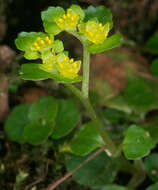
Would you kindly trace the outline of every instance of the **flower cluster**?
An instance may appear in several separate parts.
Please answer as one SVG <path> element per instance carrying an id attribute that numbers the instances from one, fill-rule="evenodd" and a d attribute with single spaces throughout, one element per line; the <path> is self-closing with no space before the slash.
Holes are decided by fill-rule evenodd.
<path id="1" fill-rule="evenodd" d="M 46 33 L 40 32 L 21 32 L 18 37 L 15 41 L 17 48 L 25 52 L 24 57 L 29 60 L 42 59 L 42 63 L 39 67 L 43 73 L 47 72 L 46 75 L 63 80 L 67 81 L 71 81 L 80 80 L 78 75 L 81 65 L 81 61 L 74 61 L 74 59 L 70 59 L 64 51 L 64 49 L 62 41 L 54 39 L 54 36 L 65 30 L 65 31 L 69 32 L 88 45 L 88 51 L 94 53 L 98 50 L 98 45 L 103 44 L 102 47 L 104 46 L 104 43 L 108 35 L 110 29 L 112 25 L 112 18 L 110 13 L 105 7 L 101 6 L 97 8 L 90 6 L 87 10 L 83 10 L 79 5 L 73 5 L 65 11 L 62 7 L 50 7 L 41 14 L 42 19 L 44 28 Z M 68 79 L 75 79 L 73 80 L 66 80 Z M 92 50 L 89 49 L 92 48 Z"/>
<path id="2" fill-rule="evenodd" d="M 80 33 L 82 33 L 87 39 L 95 44 L 98 44 L 103 42 L 107 37 L 109 30 L 110 30 L 109 23 L 106 23 L 103 27 L 102 23 L 99 23 L 95 21 L 89 21 L 85 23 L 79 25 L 79 29 Z"/>
<path id="3" fill-rule="evenodd" d="M 40 69 L 52 74 L 59 75 L 65 78 L 72 79 L 78 76 L 78 73 L 80 69 L 81 61 L 74 61 L 73 59 L 69 59 L 69 57 L 68 56 L 64 54 L 63 49 L 64 51 L 63 44 L 60 40 L 54 40 L 54 36 L 50 35 L 46 35 L 46 34 L 41 32 L 39 33 L 34 32 L 26 33 L 28 32 L 23 32 L 18 35 L 18 37 L 15 42 L 18 49 L 25 51 L 25 55 L 24 53 L 25 58 L 30 59 L 35 59 L 39 58 L 42 59 L 42 64 L 40 64 Z"/>
<path id="4" fill-rule="evenodd" d="M 45 60 L 41 66 L 41 70 L 42 69 L 47 72 L 56 74 L 57 73 L 59 72 L 63 77 L 68 78 L 74 78 L 78 76 L 78 73 L 80 69 L 81 63 L 81 61 L 74 61 L 74 60 L 72 57 L 71 59 L 66 55 L 63 53 L 62 53 L 55 56 L 53 55 Z"/>
<path id="5" fill-rule="evenodd" d="M 63 30 L 73 30 L 75 29 L 77 25 L 79 20 L 79 16 L 76 12 L 71 9 L 68 9 L 67 12 L 67 14 L 65 14 L 61 17 L 56 20 L 56 24 Z"/>
<path id="6" fill-rule="evenodd" d="M 57 61 L 57 67 L 59 71 L 61 74 L 62 75 L 67 78 L 72 78 L 76 77 L 78 72 L 79 72 L 81 64 L 81 61 L 74 61 L 73 57 L 72 59 L 69 59 L 69 57 L 63 54 L 62 54 L 58 56 Z"/>
<path id="7" fill-rule="evenodd" d="M 51 38 L 47 36 L 43 38 L 39 37 L 37 37 L 32 46 L 32 49 L 36 51 L 40 51 L 46 48 L 47 48 L 52 44 L 53 40 L 54 39 L 49 39 Z"/>

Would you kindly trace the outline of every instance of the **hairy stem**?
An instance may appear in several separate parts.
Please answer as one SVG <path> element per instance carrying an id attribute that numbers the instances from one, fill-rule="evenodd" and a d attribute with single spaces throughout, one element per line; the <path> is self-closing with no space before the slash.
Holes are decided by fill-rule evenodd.
<path id="1" fill-rule="evenodd" d="M 101 121 L 96 114 L 88 98 L 85 98 L 79 89 L 78 89 L 72 85 L 68 84 L 65 85 L 79 98 L 89 114 L 90 117 L 94 123 L 99 133 L 103 139 L 108 150 L 111 155 L 115 157 L 118 156 L 117 151 L 117 150 L 114 143 L 109 136 L 105 130 L 104 127 L 103 123 Z"/>
<path id="2" fill-rule="evenodd" d="M 84 43 L 83 48 L 83 74 L 82 89 L 82 93 L 84 98 L 88 98 L 89 92 L 89 75 L 90 59 L 90 55 L 88 51 L 87 45 Z"/>

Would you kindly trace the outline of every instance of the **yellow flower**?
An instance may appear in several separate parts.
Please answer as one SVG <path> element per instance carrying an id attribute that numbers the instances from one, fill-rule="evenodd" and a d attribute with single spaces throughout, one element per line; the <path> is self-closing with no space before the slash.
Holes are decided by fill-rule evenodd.
<path id="1" fill-rule="evenodd" d="M 76 26 L 77 26 L 80 16 L 70 8 L 71 9 L 68 9 L 66 14 L 64 14 L 60 19 L 59 17 L 56 21 L 56 23 L 59 27 L 60 28 L 63 30 L 75 30 Z"/>
<path id="2" fill-rule="evenodd" d="M 78 73 L 80 69 L 81 63 L 81 61 L 74 61 L 73 59 L 69 59 L 69 57 L 63 54 L 59 55 L 59 56 L 57 60 L 57 67 L 59 72 L 63 77 L 68 78 L 74 78 L 78 76 Z"/>
<path id="3" fill-rule="evenodd" d="M 87 23 L 79 25 L 79 31 L 84 35 L 85 35 L 88 40 L 96 44 L 102 43 L 107 37 L 109 30 L 110 30 L 109 23 L 107 23 L 104 25 L 100 24 L 102 23 L 98 23 L 95 21 L 88 21 Z"/>
<path id="4" fill-rule="evenodd" d="M 53 39 L 47 36 L 45 37 L 37 37 L 35 41 L 34 41 L 32 46 L 32 50 L 37 51 L 42 51 L 42 50 L 51 46 L 53 42 Z"/>

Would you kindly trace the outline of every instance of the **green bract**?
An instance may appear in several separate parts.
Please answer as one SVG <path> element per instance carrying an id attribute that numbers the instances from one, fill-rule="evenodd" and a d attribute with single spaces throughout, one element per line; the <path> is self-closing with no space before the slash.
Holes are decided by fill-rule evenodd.
<path id="1" fill-rule="evenodd" d="M 100 23 L 105 24 L 108 22 L 110 25 L 110 29 L 112 28 L 113 24 L 111 11 L 107 8 L 104 6 L 100 6 L 96 7 L 92 6 L 89 6 L 85 11 L 85 17 L 84 21 L 87 22 L 89 20 L 90 20 L 94 18 L 98 18 L 97 19 Z"/>
<path id="2" fill-rule="evenodd" d="M 84 11 L 80 8 L 81 7 L 77 5 L 73 5 L 66 11 L 68 12 L 63 11 L 65 10 L 59 7 L 50 7 L 45 11 L 43 11 L 41 15 L 44 27 L 46 32 L 56 35 L 57 34 L 64 30 L 71 31 L 75 31 L 76 29 L 77 24 L 82 20 L 84 19 Z"/>
<path id="3" fill-rule="evenodd" d="M 40 53 L 44 51 L 52 48 L 53 40 L 53 36 L 51 36 L 41 32 L 22 32 L 20 33 L 19 33 L 18 37 L 15 41 L 15 43 L 18 49 L 23 51 L 25 52 L 24 57 L 27 59 L 35 59 L 40 58 Z"/>
<path id="4" fill-rule="evenodd" d="M 72 79 L 66 78 L 62 76 L 59 74 L 52 74 L 41 69 L 42 64 L 34 64 L 28 63 L 30 64 L 24 64 L 21 66 L 20 73 L 22 79 L 27 80 L 31 80 L 35 81 L 48 79 L 49 78 L 61 83 L 72 83 L 79 82 L 83 79 L 82 78 L 81 76 L 78 76 Z"/>
<path id="5" fill-rule="evenodd" d="M 43 23 L 44 28 L 47 33 L 50 33 L 55 35 L 61 32 L 61 30 L 56 23 L 55 20 L 59 18 L 64 15 L 65 12 L 63 8 L 59 7 L 49 7 L 47 10 L 42 12 L 41 15 L 41 16 Z"/>
<path id="6" fill-rule="evenodd" d="M 110 37 L 106 39 L 100 44 L 94 44 L 90 46 L 88 50 L 89 50 L 89 52 L 93 54 L 100 53 L 104 51 L 106 51 L 119 46 L 123 40 L 121 35 L 119 34 L 115 34 Z"/>

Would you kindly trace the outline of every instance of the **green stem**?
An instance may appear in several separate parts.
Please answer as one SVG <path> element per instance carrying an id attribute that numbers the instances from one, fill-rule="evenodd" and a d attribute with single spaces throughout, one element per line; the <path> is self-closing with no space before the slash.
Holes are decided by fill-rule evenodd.
<path id="1" fill-rule="evenodd" d="M 82 91 L 81 91 L 72 85 L 68 84 L 66 86 L 80 99 L 90 116 L 97 129 L 104 141 L 106 146 L 107 146 L 107 149 L 112 156 L 118 156 L 119 154 L 117 150 L 115 145 L 105 130 L 102 122 L 98 117 L 91 104 L 88 97 L 89 97 L 89 76 L 90 58 L 90 54 L 88 51 L 88 46 L 85 41 L 85 40 L 81 38 L 78 34 L 73 32 L 72 34 L 77 38 L 80 40 L 83 45 L 83 74 L 82 87 Z"/>
<path id="2" fill-rule="evenodd" d="M 107 147 L 108 152 L 113 156 L 115 157 L 118 156 L 116 147 L 115 146 L 115 145 L 109 136 L 104 129 L 103 123 L 101 121 L 96 114 L 88 98 L 85 98 L 79 89 L 78 89 L 72 85 L 68 84 L 65 85 L 80 99 L 80 100 L 83 104 L 89 114 L 90 117 L 94 123 L 99 133 L 103 139 L 105 143 L 105 144 Z"/>
<path id="3" fill-rule="evenodd" d="M 90 59 L 90 52 L 89 54 L 87 46 L 84 42 L 83 47 L 83 74 L 82 89 L 82 93 L 84 98 L 88 98 L 89 92 L 89 75 Z"/>

